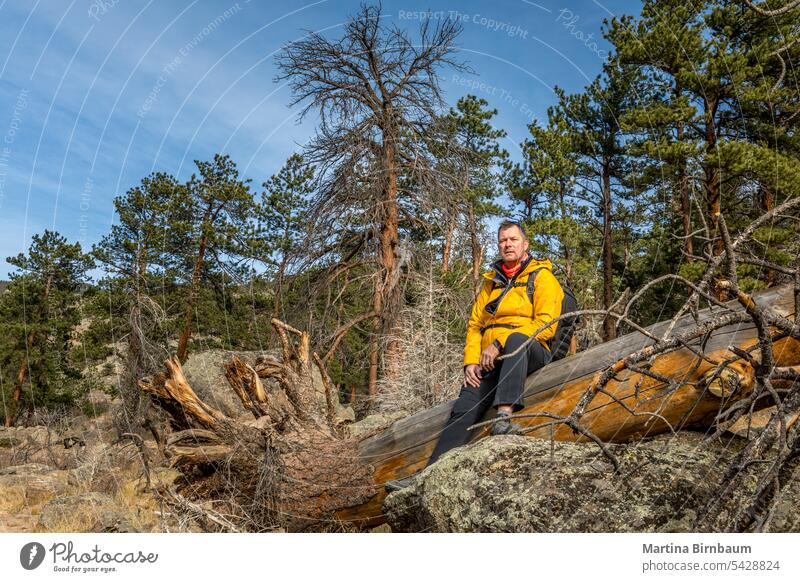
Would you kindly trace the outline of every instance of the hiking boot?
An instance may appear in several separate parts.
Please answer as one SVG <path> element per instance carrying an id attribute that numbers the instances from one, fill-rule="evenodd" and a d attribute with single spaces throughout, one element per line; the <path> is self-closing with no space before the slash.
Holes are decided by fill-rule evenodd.
<path id="1" fill-rule="evenodd" d="M 414 484 L 416 479 L 420 472 L 420 470 L 406 477 L 401 479 L 391 480 L 385 482 L 385 487 L 386 491 L 390 493 L 396 491 L 406 488 Z"/>
<path id="2" fill-rule="evenodd" d="M 521 428 L 509 419 L 510 413 L 506 412 L 498 412 L 496 418 L 502 419 L 492 423 L 491 435 L 495 436 L 515 433 Z"/>

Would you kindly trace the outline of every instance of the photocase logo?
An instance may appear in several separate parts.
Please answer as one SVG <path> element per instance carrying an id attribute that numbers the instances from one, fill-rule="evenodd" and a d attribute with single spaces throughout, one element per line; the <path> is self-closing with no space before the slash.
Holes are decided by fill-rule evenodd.
<path id="1" fill-rule="evenodd" d="M 30 542 L 23 546 L 20 553 L 20 562 L 23 568 L 27 570 L 33 570 L 40 566 L 44 559 L 45 555 L 45 549 L 43 545 L 37 542 Z"/>

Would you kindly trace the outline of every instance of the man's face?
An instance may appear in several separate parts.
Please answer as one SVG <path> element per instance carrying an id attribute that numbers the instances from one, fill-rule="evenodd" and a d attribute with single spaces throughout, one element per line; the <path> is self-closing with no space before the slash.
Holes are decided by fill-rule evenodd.
<path id="1" fill-rule="evenodd" d="M 520 261 L 525 255 L 529 247 L 528 241 L 523 238 L 520 228 L 514 225 L 500 231 L 499 236 L 499 249 L 502 260 L 508 265 L 512 265 Z"/>

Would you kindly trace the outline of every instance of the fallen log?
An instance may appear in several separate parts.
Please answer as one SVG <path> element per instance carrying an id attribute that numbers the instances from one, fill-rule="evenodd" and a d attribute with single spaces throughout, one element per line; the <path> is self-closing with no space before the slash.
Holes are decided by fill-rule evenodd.
<path id="1" fill-rule="evenodd" d="M 316 529 L 333 520 L 373 526 L 382 523 L 383 482 L 405 476 L 424 466 L 450 414 L 452 401 L 398 421 L 382 432 L 359 440 L 345 438 L 333 421 L 332 411 L 338 401 L 321 360 L 310 352 L 308 335 L 273 319 L 282 341 L 283 359 L 263 358 L 255 369 L 235 359 L 226 367 L 227 380 L 255 419 L 247 423 L 233 421 L 199 400 L 186 382 L 177 360 L 168 361 L 167 374 L 139 384 L 169 413 L 177 435 L 168 440 L 167 451 L 176 466 L 199 468 L 192 478 L 192 495 L 207 498 L 229 498 L 240 513 L 294 530 Z M 626 357 L 654 343 L 637 331 L 551 364 L 527 378 L 523 416 L 518 421 L 532 436 L 562 440 L 586 440 L 588 431 L 604 442 L 625 442 L 672 430 L 710 427 L 726 409 L 749 395 L 754 385 L 753 365 L 737 357 L 735 350 L 746 350 L 757 344 L 757 331 L 739 303 L 732 301 L 727 320 L 720 320 L 719 309 L 699 311 L 696 320 L 688 314 L 674 325 L 671 336 L 681 336 L 711 323 L 731 320 L 729 324 L 700 335 L 685 346 L 654 357 L 650 364 L 634 370 L 618 364 Z M 591 385 L 596 384 L 599 373 L 614 367 L 620 370 L 591 401 L 580 421 L 580 430 L 551 420 L 568 416 Z M 787 317 L 794 314 L 793 287 L 781 286 L 753 295 L 755 302 Z M 800 342 L 787 336 L 774 342 L 775 366 L 787 367 L 800 365 Z M 311 365 L 318 365 L 326 386 L 326 406 L 320 407 L 312 388 Z M 670 322 L 662 322 L 646 328 L 653 336 L 663 335 Z M 279 382 L 281 390 L 266 390 L 259 380 L 266 376 Z M 488 434 L 488 427 L 475 430 L 474 441 Z M 753 408 L 771 406 L 771 400 L 764 397 Z M 786 380 L 777 380 L 774 386 L 786 388 Z M 300 339 L 295 347 L 288 333 Z"/>
<path id="2" fill-rule="evenodd" d="M 625 370 L 609 383 L 605 392 L 597 395 L 581 419 L 581 424 L 605 442 L 627 442 L 673 430 L 710 427 L 721 412 L 748 395 L 752 388 L 753 367 L 738 361 L 714 376 L 715 364 L 701 359 L 688 349 L 682 348 L 656 357 L 649 371 L 669 378 L 678 384 L 677 390 L 642 374 Z M 652 344 L 652 340 L 634 332 L 553 363 L 531 375 L 526 382 L 525 407 L 518 414 L 568 416 L 598 372 L 609 367 L 634 352 Z M 449 417 L 453 402 L 449 402 L 396 422 L 386 430 L 363 440 L 359 447 L 361 459 L 374 465 L 376 481 L 381 482 L 406 476 L 424 467 Z M 704 354 L 713 361 L 722 362 L 734 356 L 731 347 L 746 349 L 757 343 L 757 331 L 751 321 L 723 327 L 696 343 L 704 345 Z M 756 301 L 787 317 L 794 316 L 793 286 L 785 285 L 753 294 Z M 386 492 L 381 492 L 366 505 L 344 509 L 337 513 L 338 518 L 370 525 L 382 523 L 381 505 Z M 774 342 L 776 366 L 793 366 L 800 363 L 800 341 L 787 338 Z M 565 426 L 549 426 L 526 433 L 531 436 L 561 440 L 586 441 L 586 437 Z M 672 329 L 673 336 L 688 331 L 714 319 L 716 311 L 699 310 L 697 322 L 690 314 L 682 317 Z M 548 424 L 550 417 L 531 417 L 517 419 L 517 423 L 527 428 Z M 645 328 L 653 335 L 662 336 L 670 322 L 661 322 Z M 489 426 L 475 432 L 472 442 L 488 435 Z M 735 300 L 726 304 L 737 314 L 745 310 Z M 765 397 L 754 409 L 766 408 L 774 403 Z M 494 415 L 490 409 L 484 420 Z"/>

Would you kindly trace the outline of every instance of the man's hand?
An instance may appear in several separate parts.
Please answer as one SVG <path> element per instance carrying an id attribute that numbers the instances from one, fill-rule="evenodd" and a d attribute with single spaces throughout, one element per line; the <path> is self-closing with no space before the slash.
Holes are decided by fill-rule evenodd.
<path id="1" fill-rule="evenodd" d="M 478 388 L 480 387 L 481 379 L 481 373 L 480 366 L 476 364 L 471 364 L 466 366 L 464 370 L 465 382 L 466 385 Z"/>
<path id="2" fill-rule="evenodd" d="M 494 344 L 490 344 L 481 354 L 480 359 L 480 367 L 485 370 L 489 371 L 493 370 L 494 366 L 495 359 L 501 354 L 499 350 Z"/>

